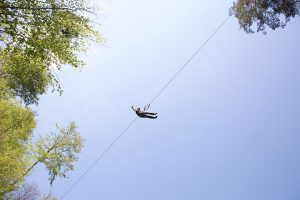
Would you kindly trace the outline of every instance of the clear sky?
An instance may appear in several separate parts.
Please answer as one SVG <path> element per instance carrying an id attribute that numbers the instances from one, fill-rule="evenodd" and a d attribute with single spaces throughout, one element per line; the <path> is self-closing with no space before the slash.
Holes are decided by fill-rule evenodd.
<path id="1" fill-rule="evenodd" d="M 240 30 L 236 19 L 232 17 L 187 67 L 151 105 L 150 110 L 160 114 L 157 120 L 139 119 L 100 161 L 89 172 L 69 194 L 65 199 L 71 200 L 90 199 L 121 200 L 254 200 L 300 200 L 300 76 L 299 53 L 300 18 L 293 19 L 285 28 L 263 34 L 247 34 Z M 61 96 L 50 93 L 42 97 L 37 109 L 37 134 L 46 134 L 52 130 L 56 123 L 64 127 L 71 121 L 76 121 L 82 134 L 86 140 L 85 147 L 69 179 L 57 179 L 52 190 L 60 198 L 66 191 L 135 117 L 130 106 L 143 106 L 147 104 L 228 15 L 228 9 L 232 4 L 232 0 L 189 1 L 109 0 L 97 2 L 99 16 L 94 19 L 102 25 L 96 25 L 107 39 L 107 45 L 92 44 L 89 51 L 82 56 L 87 66 L 80 71 L 73 71 L 67 68 L 59 75 L 65 93 Z M 41 167 L 27 180 L 35 183 L 45 192 L 49 191 L 48 173 Z"/>

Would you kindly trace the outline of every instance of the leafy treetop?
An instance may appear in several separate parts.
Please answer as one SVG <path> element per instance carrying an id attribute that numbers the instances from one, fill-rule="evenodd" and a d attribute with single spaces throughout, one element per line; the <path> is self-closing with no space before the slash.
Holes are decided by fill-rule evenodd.
<path id="1" fill-rule="evenodd" d="M 240 27 L 247 33 L 262 32 L 266 35 L 266 28 L 268 27 L 274 30 L 280 27 L 284 28 L 289 20 L 299 14 L 299 5 L 300 1 L 294 0 L 239 0 L 233 3 L 233 5 L 230 10 L 230 14 L 234 15 L 238 19 Z"/>
<path id="2" fill-rule="evenodd" d="M 93 9 L 86 0 L 5 0 L 0 2 L 0 79 L 4 79 L 6 84 L 14 94 L 22 99 L 25 104 L 37 103 L 39 95 L 45 93 L 47 87 L 51 85 L 54 90 L 62 91 L 57 79 L 56 71 L 61 69 L 64 64 L 76 68 L 83 66 L 83 62 L 78 59 L 78 52 L 85 52 L 90 40 L 100 42 L 104 42 L 104 40 L 98 31 L 96 31 L 92 25 L 89 17 Z"/>

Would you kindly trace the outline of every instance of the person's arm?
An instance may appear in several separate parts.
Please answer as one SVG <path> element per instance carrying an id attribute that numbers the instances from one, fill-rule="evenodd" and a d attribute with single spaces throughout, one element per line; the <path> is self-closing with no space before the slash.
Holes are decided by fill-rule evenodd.
<path id="1" fill-rule="evenodd" d="M 136 111 L 133 106 L 131 106 L 132 110 L 136 112 Z"/>

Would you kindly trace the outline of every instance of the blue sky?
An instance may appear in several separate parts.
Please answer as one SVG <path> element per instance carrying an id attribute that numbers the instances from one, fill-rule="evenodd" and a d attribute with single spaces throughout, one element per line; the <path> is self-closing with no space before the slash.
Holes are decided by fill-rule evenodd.
<path id="1" fill-rule="evenodd" d="M 300 200 L 300 145 L 300 88 L 299 47 L 300 23 L 299 18 L 293 19 L 284 30 L 269 31 L 267 35 L 259 34 L 247 34 L 240 30 L 236 19 L 232 17 L 187 67 L 152 104 L 150 110 L 160 114 L 157 120 L 138 119 L 111 150 L 100 160 L 68 195 L 65 199 L 148 200 L 158 199 L 199 200 L 267 200 Z M 56 123 L 64 127 L 71 121 L 76 121 L 82 134 L 86 140 L 85 147 L 69 179 L 57 179 L 52 190 L 60 198 L 63 194 L 135 117 L 129 106 L 143 106 L 147 104 L 228 15 L 228 10 L 233 1 L 152 1 L 148 0 L 114 1 L 97 1 L 101 14 L 95 20 L 102 25 L 97 27 L 107 39 L 107 45 L 92 44 L 88 52 L 81 56 L 87 65 L 79 72 L 66 68 L 59 74 L 64 91 L 62 96 L 50 93 L 42 97 L 37 109 L 37 134 L 46 134 L 52 130 Z M 28 180 L 36 182 L 44 193 L 49 190 L 48 174 L 41 166 Z"/>

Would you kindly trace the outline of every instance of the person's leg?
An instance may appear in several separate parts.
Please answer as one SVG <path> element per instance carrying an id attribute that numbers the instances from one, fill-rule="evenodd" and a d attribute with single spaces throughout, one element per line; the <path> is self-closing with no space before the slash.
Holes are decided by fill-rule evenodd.
<path id="1" fill-rule="evenodd" d="M 156 119 L 157 117 L 158 116 L 145 115 L 144 114 L 145 118 Z"/>
<path id="2" fill-rule="evenodd" d="M 142 113 L 144 114 L 148 115 L 146 114 L 151 115 L 157 115 L 157 113 L 144 112 Z"/>

